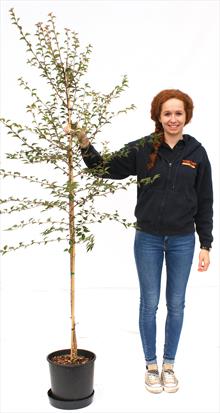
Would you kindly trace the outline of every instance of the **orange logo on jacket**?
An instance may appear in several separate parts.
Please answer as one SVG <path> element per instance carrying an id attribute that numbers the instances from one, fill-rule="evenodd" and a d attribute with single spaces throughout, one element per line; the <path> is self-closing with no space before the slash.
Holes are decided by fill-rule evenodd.
<path id="1" fill-rule="evenodd" d="M 191 160 L 182 160 L 181 163 L 183 165 L 188 166 L 194 169 L 197 167 L 197 163 Z"/>

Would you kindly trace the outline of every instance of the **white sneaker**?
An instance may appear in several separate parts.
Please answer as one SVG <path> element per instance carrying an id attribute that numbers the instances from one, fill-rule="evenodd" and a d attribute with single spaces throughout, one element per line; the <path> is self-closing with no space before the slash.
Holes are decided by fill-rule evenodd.
<path id="1" fill-rule="evenodd" d="M 175 365 L 171 364 L 166 363 L 168 364 L 163 364 L 161 376 L 161 381 L 164 391 L 169 392 L 167 393 L 172 393 L 176 392 L 179 388 L 179 384 L 177 379 L 175 376 L 173 368 L 174 366 Z"/>
<path id="2" fill-rule="evenodd" d="M 157 364 L 152 364 L 148 365 L 145 375 L 145 386 L 148 391 L 154 393 L 160 393 L 163 391 L 163 387 L 161 383 L 160 377 Z"/>

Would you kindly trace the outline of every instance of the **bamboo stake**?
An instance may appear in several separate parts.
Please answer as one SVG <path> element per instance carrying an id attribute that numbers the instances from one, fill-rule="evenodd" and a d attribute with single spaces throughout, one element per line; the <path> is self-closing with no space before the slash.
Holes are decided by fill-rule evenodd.
<path id="1" fill-rule="evenodd" d="M 69 221 L 70 243 L 70 270 L 71 284 L 70 288 L 71 308 L 71 352 L 70 356 L 73 363 L 77 360 L 77 345 L 75 323 L 75 226 L 74 203 L 74 191 L 73 187 L 74 181 L 73 160 L 72 149 L 72 142 L 73 136 L 71 132 L 68 135 L 69 142 L 68 143 L 68 162 L 69 182 L 70 186 L 69 195 Z M 69 96 L 67 101 L 68 107 L 68 124 L 71 125 L 71 117 L 72 113 L 71 108 L 72 110 L 71 103 Z"/>

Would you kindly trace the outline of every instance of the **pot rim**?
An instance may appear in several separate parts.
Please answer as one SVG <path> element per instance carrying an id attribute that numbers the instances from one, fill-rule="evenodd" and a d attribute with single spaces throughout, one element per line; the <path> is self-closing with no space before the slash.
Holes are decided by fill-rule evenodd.
<path id="1" fill-rule="evenodd" d="M 96 360 L 96 356 L 94 352 L 90 351 L 91 350 L 79 349 L 77 350 L 80 355 L 80 352 L 85 352 L 90 354 L 91 358 L 89 361 L 84 364 L 63 364 L 57 363 L 51 360 L 52 357 L 56 355 L 66 354 L 70 353 L 70 349 L 60 349 L 62 350 L 57 350 L 52 352 L 47 355 L 47 360 L 50 364 L 58 366 L 65 368 L 70 368 L 74 367 L 75 368 L 79 368 L 83 366 L 87 366 L 94 362 Z"/>

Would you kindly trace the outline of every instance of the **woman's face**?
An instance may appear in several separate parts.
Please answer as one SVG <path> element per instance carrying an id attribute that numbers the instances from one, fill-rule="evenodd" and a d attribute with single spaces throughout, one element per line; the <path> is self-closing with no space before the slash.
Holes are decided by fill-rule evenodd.
<path id="1" fill-rule="evenodd" d="M 170 136 L 181 135 L 184 126 L 186 121 L 186 115 L 183 101 L 180 100 L 175 98 L 172 98 L 168 100 L 162 105 L 161 112 L 159 120 L 161 123 L 163 127 L 164 131 L 164 133 L 170 135 Z"/>

